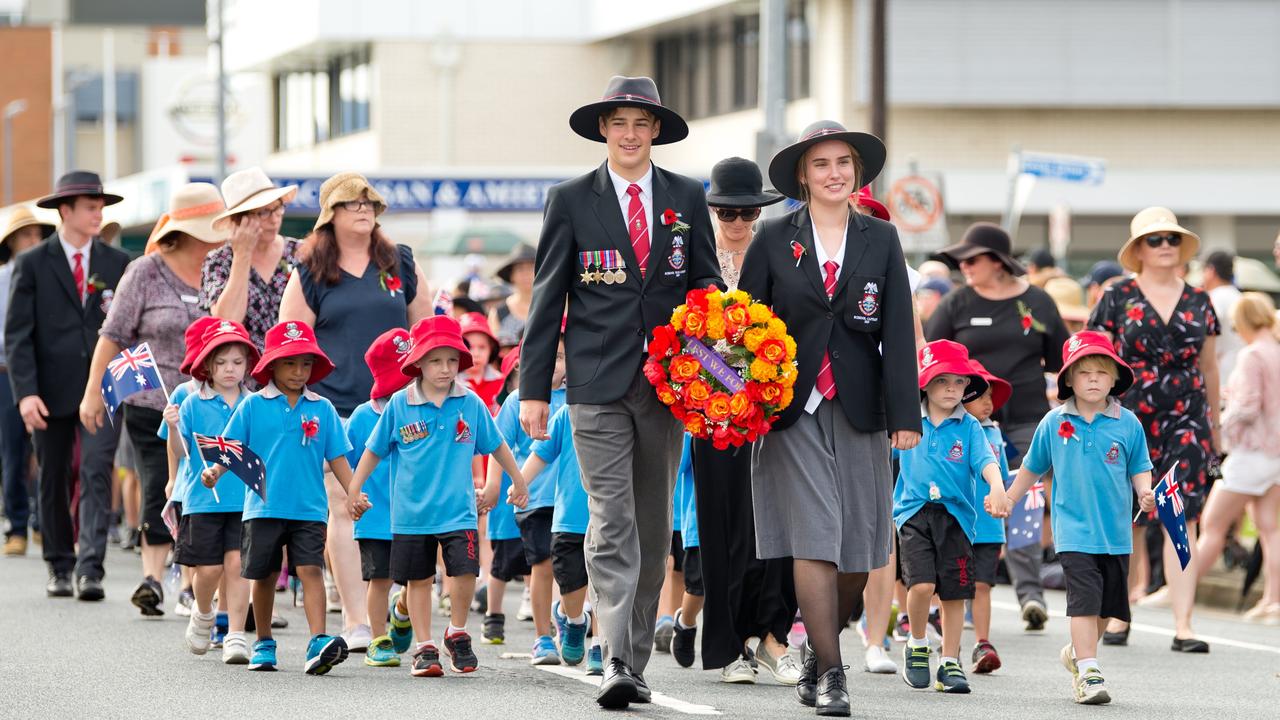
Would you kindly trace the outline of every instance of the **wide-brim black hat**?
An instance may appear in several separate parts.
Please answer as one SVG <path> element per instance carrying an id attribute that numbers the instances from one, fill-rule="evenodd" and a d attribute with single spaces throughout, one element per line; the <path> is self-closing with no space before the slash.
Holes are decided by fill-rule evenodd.
<path id="1" fill-rule="evenodd" d="M 1004 229 L 997 225 L 987 222 L 979 222 L 972 225 L 967 229 L 960 243 L 945 247 L 938 251 L 937 255 L 950 262 L 954 266 L 958 266 L 961 261 L 985 254 L 994 255 L 1007 267 L 1012 274 L 1020 276 L 1026 274 L 1026 268 L 1012 256 L 1011 238 Z"/>
<path id="2" fill-rule="evenodd" d="M 37 207 L 49 209 L 56 208 L 61 201 L 81 196 L 101 198 L 106 206 L 113 205 L 124 200 L 121 196 L 105 192 L 100 178 L 96 173 L 85 171 L 72 171 L 59 178 L 54 193 L 41 198 L 36 203 Z"/>
<path id="3" fill-rule="evenodd" d="M 763 207 L 783 200 L 784 196 L 772 190 L 764 190 L 762 174 L 756 162 L 740 157 L 730 157 L 719 162 L 712 168 L 710 190 L 707 194 L 707 204 L 715 207 L 742 208 Z"/>
<path id="4" fill-rule="evenodd" d="M 587 139 L 602 143 L 606 141 L 599 131 L 599 121 L 602 114 L 617 107 L 637 107 L 653 113 L 661 123 L 658 136 L 652 141 L 654 145 L 670 144 L 684 139 L 688 134 L 688 126 L 684 119 L 673 110 L 662 105 L 655 82 L 651 78 L 614 76 L 609 82 L 600 101 L 581 106 L 570 115 L 569 123 L 574 132 Z"/>
<path id="5" fill-rule="evenodd" d="M 884 168 L 887 152 L 882 140 L 872 134 L 848 130 L 836 121 L 823 120 L 811 124 L 805 128 L 797 142 L 782 149 L 770 161 L 768 174 L 773 186 L 785 196 L 801 200 L 801 184 L 797 178 L 797 167 L 805 152 L 814 145 L 831 140 L 837 140 L 850 144 L 858 155 L 863 169 L 857 180 L 859 186 L 855 191 L 871 183 Z"/>
<path id="6" fill-rule="evenodd" d="M 514 246 L 503 265 L 498 268 L 495 274 L 504 282 L 508 284 L 512 282 L 512 273 L 516 265 L 526 262 L 531 264 L 536 262 L 536 248 L 526 243 L 521 242 Z"/>

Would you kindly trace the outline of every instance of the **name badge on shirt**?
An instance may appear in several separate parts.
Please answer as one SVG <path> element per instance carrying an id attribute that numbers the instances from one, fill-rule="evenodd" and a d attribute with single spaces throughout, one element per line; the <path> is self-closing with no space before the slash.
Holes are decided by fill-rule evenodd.
<path id="1" fill-rule="evenodd" d="M 970 325 L 974 327 L 987 327 L 992 326 L 993 322 L 992 318 L 988 317 L 972 317 L 970 320 Z"/>
<path id="2" fill-rule="evenodd" d="M 402 443 L 407 444 L 429 437 L 429 425 L 423 421 L 418 421 L 413 423 L 407 424 L 402 426 L 398 429 Z"/>
<path id="3" fill-rule="evenodd" d="M 184 294 L 180 294 L 180 300 L 188 304 L 196 304 L 199 300 L 199 296 Z"/>

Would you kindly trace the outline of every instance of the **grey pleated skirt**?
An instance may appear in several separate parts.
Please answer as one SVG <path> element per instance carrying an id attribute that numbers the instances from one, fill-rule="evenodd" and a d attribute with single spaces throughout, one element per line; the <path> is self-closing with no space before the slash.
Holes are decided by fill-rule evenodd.
<path id="1" fill-rule="evenodd" d="M 836 564 L 839 572 L 865 572 L 887 565 L 892 539 L 892 485 L 889 444 L 886 432 L 863 433 L 853 428 L 837 402 L 824 400 L 813 414 L 803 414 L 795 424 L 783 430 L 774 430 L 754 444 L 752 478 L 758 558 L 764 559 L 786 557 L 827 561 Z"/>

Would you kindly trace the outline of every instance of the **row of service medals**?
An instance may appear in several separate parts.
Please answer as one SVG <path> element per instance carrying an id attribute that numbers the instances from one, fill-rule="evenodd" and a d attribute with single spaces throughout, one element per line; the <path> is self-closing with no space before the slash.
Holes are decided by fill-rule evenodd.
<path id="1" fill-rule="evenodd" d="M 615 250 L 580 251 L 580 260 L 584 269 L 581 275 L 581 281 L 585 284 L 602 282 L 609 285 L 625 283 L 627 278 L 625 270 L 625 262 L 620 252 Z"/>

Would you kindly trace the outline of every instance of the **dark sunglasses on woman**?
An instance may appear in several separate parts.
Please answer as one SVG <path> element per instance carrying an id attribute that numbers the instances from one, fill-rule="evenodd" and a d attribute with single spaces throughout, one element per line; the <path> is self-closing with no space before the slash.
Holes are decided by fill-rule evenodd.
<path id="1" fill-rule="evenodd" d="M 1166 243 L 1171 247 L 1179 247 L 1182 241 L 1182 235 L 1175 233 L 1169 233 L 1167 234 L 1155 234 L 1146 236 L 1144 239 L 1148 247 L 1152 248 L 1156 248 L 1160 247 L 1162 243 Z"/>
<path id="2" fill-rule="evenodd" d="M 760 208 L 730 208 L 718 207 L 714 209 L 717 216 L 722 222 L 732 222 L 736 219 L 740 218 L 748 222 L 755 221 L 759 216 L 761 212 Z"/>

